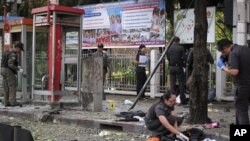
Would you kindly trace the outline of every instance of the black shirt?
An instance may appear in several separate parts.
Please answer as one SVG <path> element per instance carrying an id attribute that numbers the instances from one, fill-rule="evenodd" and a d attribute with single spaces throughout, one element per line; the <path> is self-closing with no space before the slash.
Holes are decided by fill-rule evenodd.
<path id="1" fill-rule="evenodd" d="M 149 110 L 147 114 L 145 119 L 148 120 L 154 120 L 158 119 L 159 116 L 163 116 L 167 117 L 167 116 L 171 115 L 171 113 L 174 109 L 174 105 L 173 107 L 169 107 L 162 101 L 153 105 L 152 106 Z"/>
<path id="2" fill-rule="evenodd" d="M 193 49 L 191 49 L 188 55 L 187 60 L 188 68 L 189 70 L 193 70 Z M 213 57 L 208 49 L 207 50 L 207 62 L 211 64 L 215 63 L 214 62 L 214 61 Z M 207 67 L 209 70 L 209 66 L 207 63 Z"/>
<path id="3" fill-rule="evenodd" d="M 179 66 L 184 67 L 185 57 L 185 51 L 184 47 L 179 44 L 176 44 L 172 45 L 169 49 L 167 53 L 167 58 L 169 62 L 169 65 L 172 66 Z"/>
<path id="4" fill-rule="evenodd" d="M 233 76 L 233 81 L 235 85 L 250 85 L 250 48 L 244 46 L 234 45 L 233 46 L 229 55 L 229 65 L 231 69 L 238 69 L 239 71 L 238 75 L 234 77 Z"/>

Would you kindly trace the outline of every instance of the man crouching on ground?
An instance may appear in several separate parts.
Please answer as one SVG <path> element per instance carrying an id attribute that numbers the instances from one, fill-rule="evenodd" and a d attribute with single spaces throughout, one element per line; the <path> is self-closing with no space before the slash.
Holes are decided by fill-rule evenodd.
<path id="1" fill-rule="evenodd" d="M 180 132 L 178 129 L 183 120 L 183 118 L 177 116 L 176 112 L 174 110 L 174 105 L 176 101 L 176 95 L 168 91 L 168 92 L 165 93 L 158 102 L 152 105 L 146 115 L 145 119 L 145 123 L 147 127 L 152 133 L 152 137 L 157 137 L 163 140 L 163 138 L 167 137 L 175 137 L 175 136 L 181 140 L 185 141 L 189 141 L 189 138 Z"/>

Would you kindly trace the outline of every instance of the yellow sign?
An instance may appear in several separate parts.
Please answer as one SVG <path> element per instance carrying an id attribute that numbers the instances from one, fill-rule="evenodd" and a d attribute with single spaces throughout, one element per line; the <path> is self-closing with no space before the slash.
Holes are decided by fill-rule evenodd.
<path id="1" fill-rule="evenodd" d="M 115 101 L 111 100 L 106 102 L 110 103 L 108 104 L 109 106 L 108 105 L 109 110 L 114 110 L 116 108 L 116 104 Z"/>

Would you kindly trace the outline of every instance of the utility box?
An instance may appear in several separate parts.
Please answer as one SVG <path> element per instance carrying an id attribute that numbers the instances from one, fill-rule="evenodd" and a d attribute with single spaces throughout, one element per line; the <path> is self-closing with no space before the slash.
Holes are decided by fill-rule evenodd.
<path id="1" fill-rule="evenodd" d="M 81 42 L 82 32 L 81 28 L 82 22 L 82 15 L 84 14 L 84 10 L 70 7 L 63 6 L 52 4 L 50 5 L 33 9 L 32 8 L 33 20 L 33 34 L 32 41 L 33 39 L 32 49 L 32 98 L 34 101 L 58 103 L 59 102 L 63 102 L 63 97 L 78 92 L 78 95 L 80 95 L 80 80 L 81 54 Z M 41 34 L 36 33 L 36 30 L 40 27 L 45 27 L 45 32 Z M 74 102 L 78 102 L 77 98 Z"/>

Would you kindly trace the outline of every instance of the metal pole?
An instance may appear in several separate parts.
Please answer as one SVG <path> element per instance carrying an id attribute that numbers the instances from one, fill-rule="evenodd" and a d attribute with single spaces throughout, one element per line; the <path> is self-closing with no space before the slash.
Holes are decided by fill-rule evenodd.
<path id="1" fill-rule="evenodd" d="M 168 45 L 165 49 L 157 63 L 155 67 L 150 75 L 147 79 L 139 93 L 136 98 L 134 103 L 133 104 L 128 110 L 130 110 L 134 108 L 139 99 L 147 85 L 150 81 L 152 77 L 155 73 L 157 69 L 162 61 L 162 60 L 165 56 L 169 48 L 172 44 L 173 42 L 174 36 L 173 36 L 168 44 Z"/>
<path id="2" fill-rule="evenodd" d="M 36 43 L 36 39 L 35 41 L 36 35 L 36 23 L 35 25 L 36 21 L 36 15 L 33 15 L 33 27 L 32 42 L 32 86 L 31 90 L 32 98 L 31 96 L 32 100 L 34 99 L 34 95 L 35 81 L 35 54 L 36 56 L 35 52 L 36 54 L 35 50 L 36 46 L 35 47 Z"/>
<path id="3" fill-rule="evenodd" d="M 212 87 L 212 66 L 209 62 L 209 69 L 210 67 L 209 72 L 209 91 Z M 210 54 L 212 55 L 213 58 L 212 45 L 213 44 L 210 44 L 209 47 Z"/>
<path id="4" fill-rule="evenodd" d="M 237 44 L 242 45 L 247 45 L 247 5 L 246 0 L 237 0 L 238 15 L 237 28 Z"/>
<path id="5" fill-rule="evenodd" d="M 22 60 L 21 65 L 21 66 L 24 71 L 22 75 L 21 73 L 21 83 L 22 81 L 21 87 L 21 91 L 23 95 L 22 100 L 26 101 L 25 102 L 27 101 L 29 97 L 27 91 L 27 76 L 24 76 L 27 74 L 27 68 L 26 70 L 27 62 L 27 39 L 26 41 L 27 37 L 27 30 L 26 25 L 22 24 L 24 25 L 21 25 L 21 40 L 24 45 L 24 52 L 22 52 L 21 59 L 22 57 L 21 62 Z M 24 73 L 25 75 L 23 75 Z"/>
<path id="6" fill-rule="evenodd" d="M 79 36 L 78 38 L 79 40 L 78 45 L 79 43 L 78 50 L 78 56 L 77 71 L 77 82 L 78 80 L 77 85 L 78 95 L 79 101 L 83 102 L 82 101 L 81 94 L 81 88 L 82 84 L 81 86 L 82 74 L 82 67 L 81 69 L 82 63 L 82 31 L 83 19 L 83 15 L 81 15 L 80 18 L 80 28 L 78 36 Z"/>
<path id="7" fill-rule="evenodd" d="M 53 16 L 52 23 L 53 21 L 52 26 L 53 26 L 52 29 L 53 27 L 52 31 L 53 29 L 52 34 L 52 77 L 51 75 L 52 79 L 52 88 L 51 92 L 52 96 L 51 100 L 53 104 L 54 102 L 54 88 L 55 84 L 53 83 L 55 83 L 54 78 L 55 80 L 55 73 L 54 75 L 55 71 L 55 56 L 56 44 L 56 40 L 55 42 L 56 38 L 55 39 L 56 35 L 56 13 L 57 12 L 53 11 Z"/>

